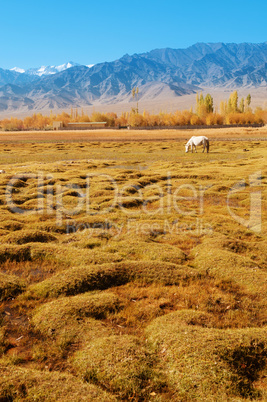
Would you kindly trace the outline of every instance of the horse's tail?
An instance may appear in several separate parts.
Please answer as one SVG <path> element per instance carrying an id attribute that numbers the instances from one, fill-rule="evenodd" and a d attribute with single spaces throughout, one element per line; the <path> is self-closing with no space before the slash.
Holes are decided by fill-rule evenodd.
<path id="1" fill-rule="evenodd" d="M 207 154 L 209 151 L 209 141 L 207 138 L 206 143 Z"/>

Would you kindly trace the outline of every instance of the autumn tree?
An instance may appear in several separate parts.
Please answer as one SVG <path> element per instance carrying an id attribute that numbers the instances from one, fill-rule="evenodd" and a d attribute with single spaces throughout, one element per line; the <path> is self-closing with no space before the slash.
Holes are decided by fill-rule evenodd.
<path id="1" fill-rule="evenodd" d="M 245 101 L 245 111 L 247 112 L 251 111 L 250 107 L 251 101 L 251 96 L 252 95 L 248 94 Z"/>
<path id="2" fill-rule="evenodd" d="M 227 101 L 221 101 L 220 104 L 220 114 L 224 116 L 225 116 L 225 115 L 227 112 Z"/>
<path id="3" fill-rule="evenodd" d="M 132 109 L 133 112 L 138 114 L 139 110 L 138 112 L 138 100 L 139 88 L 137 87 L 133 87 L 132 92 L 132 96 L 134 100 L 136 97 L 137 104 L 136 109 Z"/>
<path id="4" fill-rule="evenodd" d="M 242 97 L 240 101 L 239 108 L 240 112 L 243 113 L 244 113 L 245 104 L 244 103 L 244 98 Z"/>
<path id="5" fill-rule="evenodd" d="M 234 91 L 230 96 L 228 102 L 228 113 L 234 113 L 238 111 L 238 95 L 237 91 Z"/>
<path id="6" fill-rule="evenodd" d="M 211 95 L 209 94 L 207 94 L 204 100 L 204 103 L 206 110 L 207 113 L 213 113 L 213 99 Z"/>
<path id="7" fill-rule="evenodd" d="M 204 100 L 203 94 L 201 91 L 199 98 L 197 94 L 197 98 L 196 113 L 199 117 L 203 117 L 206 113 L 206 108 Z"/>

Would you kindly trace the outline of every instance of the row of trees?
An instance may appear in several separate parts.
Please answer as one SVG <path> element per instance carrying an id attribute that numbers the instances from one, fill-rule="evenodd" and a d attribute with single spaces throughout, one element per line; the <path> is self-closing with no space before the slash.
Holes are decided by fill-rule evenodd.
<path id="1" fill-rule="evenodd" d="M 223 116 L 233 113 L 244 113 L 251 112 L 250 103 L 251 105 L 251 96 L 249 93 L 244 100 L 243 96 L 238 104 L 238 94 L 236 90 L 234 92 L 230 94 L 228 101 L 220 101 L 220 114 Z M 209 93 L 204 97 L 202 93 L 199 95 L 197 92 L 196 101 L 196 113 L 200 118 L 206 115 L 214 112 L 213 98 Z"/>
<path id="2" fill-rule="evenodd" d="M 115 113 L 107 113 L 93 112 L 90 116 L 84 113 L 83 109 L 71 109 L 70 113 L 65 112 L 55 115 L 51 110 L 49 117 L 40 113 L 20 119 L 15 118 L 5 119 L 0 122 L 0 126 L 4 131 L 21 130 L 34 130 L 53 129 L 53 121 L 62 121 L 65 126 L 70 122 L 83 122 L 106 121 L 108 127 L 129 126 L 137 127 L 141 126 L 145 127 L 162 126 L 207 125 L 242 124 L 254 124 L 267 123 L 267 109 L 258 108 L 253 112 L 250 106 L 251 102 L 251 96 L 249 95 L 238 102 L 238 95 L 236 90 L 230 96 L 228 100 L 220 102 L 220 108 L 219 113 L 214 107 L 214 102 L 212 96 L 208 94 L 204 97 L 202 93 L 197 94 L 195 112 L 192 106 L 190 110 L 176 111 L 171 113 L 161 112 L 158 114 L 152 114 L 146 111 L 141 114 L 138 112 L 138 108 L 132 108 L 131 112 L 124 112 L 119 116 Z M 135 91 L 135 96 L 139 93 Z"/>

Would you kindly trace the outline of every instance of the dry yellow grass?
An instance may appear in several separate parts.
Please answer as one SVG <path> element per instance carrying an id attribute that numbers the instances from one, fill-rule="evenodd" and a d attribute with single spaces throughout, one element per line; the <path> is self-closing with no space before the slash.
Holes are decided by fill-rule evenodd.
<path id="1" fill-rule="evenodd" d="M 198 400 L 218 400 L 241 401 L 266 398 L 267 387 L 263 360 L 266 352 L 266 240 L 267 128 L 209 129 L 208 130 L 120 131 L 0 133 L 1 172 L 0 177 L 0 268 L 1 306 L 0 349 L 5 386 L 0 397 L 12 400 L 32 400 L 40 395 L 41 400 L 62 400 L 64 392 L 68 400 L 113 400 L 127 398 L 137 401 Z M 211 137 L 210 153 L 185 154 L 183 142 L 193 134 Z M 236 367 L 249 364 L 241 354 L 256 356 L 261 363 L 252 378 L 250 368 L 237 373 Z M 262 202 L 253 205 L 261 215 L 255 217 L 257 225 L 250 222 L 251 204 L 255 199 Z"/>
<path id="2" fill-rule="evenodd" d="M 8 144 L 14 142 L 34 142 L 59 142 L 58 148 L 61 152 L 60 146 L 63 142 L 82 141 L 131 141 L 184 140 L 193 135 L 206 135 L 212 139 L 218 139 L 222 138 L 227 139 L 246 139 L 250 140 L 254 138 L 259 139 L 266 138 L 267 134 L 267 128 L 266 126 L 258 128 L 224 128 L 218 129 L 214 128 L 193 130 L 195 129 L 177 130 L 173 129 L 163 130 L 119 130 L 113 129 L 107 130 L 103 129 L 99 130 L 77 130 L 73 131 L 69 130 L 59 131 L 35 131 L 13 132 L 0 132 L 0 142 Z"/>
<path id="3" fill-rule="evenodd" d="M 242 400 L 258 398 L 260 392 L 253 387 L 253 382 L 258 380 L 258 375 L 266 366 L 267 349 L 264 345 L 267 333 L 267 328 L 257 328 L 229 330 L 217 330 L 205 327 L 209 317 L 202 313 L 190 310 L 182 310 L 157 319 L 147 328 L 148 341 L 163 359 L 170 382 L 175 391 L 175 400 L 198 400 L 217 401 L 234 400 L 238 397 Z"/>
<path id="4" fill-rule="evenodd" d="M 51 373 L 47 370 L 43 371 L 40 370 L 26 369 L 22 367 L 13 367 L 4 363 L 0 363 L 0 371 L 1 375 L 0 384 L 0 399 L 5 400 L 19 401 L 23 400 L 62 401 L 70 400 L 107 402 L 118 400 L 114 396 L 102 390 L 98 387 L 91 384 L 85 384 L 79 379 L 67 373 L 61 373 L 55 372 Z"/>
<path id="5" fill-rule="evenodd" d="M 13 297 L 17 295 L 25 290 L 25 283 L 14 275 L 11 275 L 0 273 L 0 301 L 2 301 L 11 297 Z"/>

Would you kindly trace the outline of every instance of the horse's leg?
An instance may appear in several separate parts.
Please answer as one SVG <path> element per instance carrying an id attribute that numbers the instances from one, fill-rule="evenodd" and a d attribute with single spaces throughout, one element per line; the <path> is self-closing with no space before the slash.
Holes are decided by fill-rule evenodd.
<path id="1" fill-rule="evenodd" d="M 204 141 L 203 144 L 203 148 L 202 153 L 206 152 L 205 151 L 206 145 Z"/>

